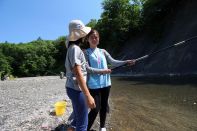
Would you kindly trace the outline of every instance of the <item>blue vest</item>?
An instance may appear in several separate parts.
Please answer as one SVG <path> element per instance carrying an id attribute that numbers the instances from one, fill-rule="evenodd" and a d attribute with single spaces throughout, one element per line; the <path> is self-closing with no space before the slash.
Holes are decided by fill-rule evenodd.
<path id="1" fill-rule="evenodd" d="M 108 69 L 107 64 L 106 58 L 103 51 L 101 49 L 97 48 L 93 50 L 94 49 L 88 48 L 86 51 L 88 58 L 88 62 L 90 66 L 91 67 L 99 69 Z M 111 86 L 111 83 L 110 74 L 98 74 L 88 73 L 87 80 L 87 84 L 90 89 L 97 89 L 106 87 Z"/>

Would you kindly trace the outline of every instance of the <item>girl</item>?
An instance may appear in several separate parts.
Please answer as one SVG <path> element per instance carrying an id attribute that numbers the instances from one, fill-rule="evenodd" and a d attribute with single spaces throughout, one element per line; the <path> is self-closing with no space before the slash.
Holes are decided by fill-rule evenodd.
<path id="1" fill-rule="evenodd" d="M 88 119 L 88 106 L 89 108 L 93 108 L 95 107 L 95 103 L 93 98 L 90 94 L 88 89 L 86 85 L 86 77 L 87 73 L 86 68 L 86 62 L 85 57 L 82 50 L 80 49 L 79 44 L 82 43 L 82 38 L 83 38 L 91 31 L 91 27 L 87 27 L 79 20 L 72 20 L 69 25 L 68 47 L 67 52 L 65 65 L 66 69 L 66 75 L 67 79 L 66 84 L 66 88 L 68 96 L 71 100 L 73 108 L 74 115 L 74 119 L 73 123 L 71 123 L 72 127 L 68 128 L 67 130 L 83 131 L 87 131 Z"/>
<path id="2" fill-rule="evenodd" d="M 136 64 L 134 60 L 131 60 L 121 61 L 113 59 L 109 53 L 106 50 L 98 48 L 97 46 L 99 43 L 99 33 L 95 30 L 91 30 L 91 31 L 87 36 L 88 41 L 89 45 L 90 48 L 86 49 L 85 52 L 86 59 L 89 64 L 90 68 L 88 68 L 88 74 L 87 83 L 89 90 L 91 94 L 94 98 L 96 106 L 96 108 L 92 109 L 91 110 L 88 115 L 88 131 L 89 131 L 99 111 L 100 115 L 100 131 L 106 131 L 105 124 L 107 111 L 108 105 L 108 99 L 110 91 L 111 86 L 111 82 L 110 75 L 111 71 L 107 66 L 107 62 L 114 66 L 119 66 L 124 64 L 127 63 L 130 65 Z M 97 68 L 97 70 L 94 69 Z"/>

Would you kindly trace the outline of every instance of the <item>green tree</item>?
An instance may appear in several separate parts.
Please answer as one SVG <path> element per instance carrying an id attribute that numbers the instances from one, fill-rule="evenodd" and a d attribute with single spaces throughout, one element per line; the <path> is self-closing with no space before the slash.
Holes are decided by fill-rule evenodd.
<path id="1" fill-rule="evenodd" d="M 56 61 L 54 67 L 54 69 L 55 73 L 59 73 L 61 71 L 65 71 L 65 69 L 64 65 L 67 51 L 66 45 L 65 41 L 66 43 L 66 37 L 64 36 L 62 36 L 60 37 L 53 42 L 54 46 L 55 47 L 57 51 L 54 55 L 54 57 Z"/>
<path id="2" fill-rule="evenodd" d="M 108 49 L 113 46 L 114 47 L 112 52 L 116 52 L 117 51 L 122 47 L 124 42 L 127 40 L 130 35 L 131 32 L 135 32 L 139 28 L 141 16 L 141 6 L 139 2 L 137 2 L 133 1 L 132 4 L 130 0 L 104 0 L 104 1 L 102 4 L 104 10 L 101 16 L 101 17 L 100 21 L 99 19 L 96 26 L 94 27 L 99 31 L 101 38 L 101 47 L 104 47 Z"/>
<path id="3" fill-rule="evenodd" d="M 5 56 L 6 56 L 8 62 L 10 66 L 10 67 L 14 69 L 12 73 L 16 76 L 34 76 L 47 74 L 48 71 L 52 71 L 56 69 L 55 67 L 56 63 L 56 58 L 55 58 L 58 51 L 55 46 L 53 41 L 43 40 L 37 40 L 29 43 L 17 44 L 5 43 L 0 45 L 0 48 Z"/>
<path id="4" fill-rule="evenodd" d="M 97 23 L 97 20 L 95 19 L 91 19 L 90 22 L 85 26 L 88 26 L 92 28 L 95 28 Z"/>
<path id="5" fill-rule="evenodd" d="M 12 69 L 9 62 L 8 58 L 4 55 L 3 54 L 1 48 L 0 51 L 0 78 L 2 74 L 11 74 L 12 70 Z"/>

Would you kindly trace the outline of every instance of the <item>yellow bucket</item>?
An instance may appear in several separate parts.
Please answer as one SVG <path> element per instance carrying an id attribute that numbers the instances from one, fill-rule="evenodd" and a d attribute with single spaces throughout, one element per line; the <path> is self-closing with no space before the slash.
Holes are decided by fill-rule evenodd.
<path id="1" fill-rule="evenodd" d="M 55 110 L 56 116 L 60 116 L 64 114 L 65 113 L 66 105 L 66 101 L 59 101 L 55 103 Z"/>

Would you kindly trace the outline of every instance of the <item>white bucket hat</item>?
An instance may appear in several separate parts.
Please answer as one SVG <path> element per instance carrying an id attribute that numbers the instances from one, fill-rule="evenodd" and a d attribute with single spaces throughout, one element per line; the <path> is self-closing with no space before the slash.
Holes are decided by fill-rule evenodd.
<path id="1" fill-rule="evenodd" d="M 72 20 L 69 24 L 69 31 L 68 40 L 71 41 L 75 41 L 87 35 L 91 30 L 91 29 L 90 27 L 86 27 L 83 23 L 82 21 L 78 20 Z"/>

